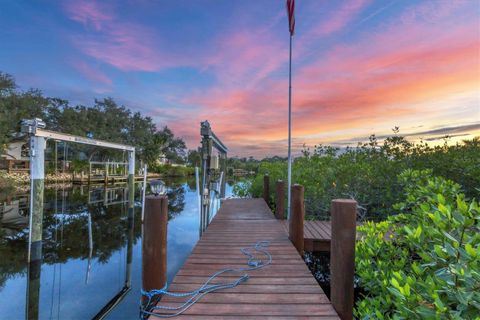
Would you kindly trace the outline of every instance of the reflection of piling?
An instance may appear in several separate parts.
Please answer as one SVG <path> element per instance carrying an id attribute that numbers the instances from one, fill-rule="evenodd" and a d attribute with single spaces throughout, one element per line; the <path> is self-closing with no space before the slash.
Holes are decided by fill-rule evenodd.
<path id="1" fill-rule="evenodd" d="M 199 237 L 201 237 L 203 231 L 202 228 L 203 217 L 202 215 L 203 211 L 202 204 L 202 193 L 200 189 L 199 171 L 199 167 L 195 167 L 196 186 L 196 190 L 198 199 L 197 198 L 198 203 L 199 221 Z"/>
<path id="2" fill-rule="evenodd" d="M 133 215 L 130 214 L 131 210 L 129 209 L 128 219 L 128 223 L 126 231 L 127 243 L 127 256 L 126 265 L 125 284 L 115 296 L 108 302 L 103 307 L 92 319 L 103 319 L 121 302 L 131 289 L 131 284 L 132 262 L 133 252 L 134 230 L 134 224 Z M 122 208 L 122 215 L 126 208 L 124 205 Z"/>
<path id="3" fill-rule="evenodd" d="M 141 218 L 142 223 L 144 219 L 145 201 L 146 192 L 147 180 L 147 166 L 145 163 L 143 170 L 143 178 L 142 197 L 142 205 Z"/>
<path id="4" fill-rule="evenodd" d="M 135 162 L 135 151 L 129 151 L 128 156 L 128 226 L 129 244 L 127 248 L 127 259 L 126 282 L 126 286 L 130 288 L 131 282 L 131 274 L 133 251 L 133 241 L 130 241 L 130 238 L 133 238 L 134 210 L 134 206 L 135 192 L 134 188 Z"/>
<path id="5" fill-rule="evenodd" d="M 27 307 L 26 311 L 27 315 L 26 316 L 27 319 L 39 319 L 39 309 L 40 287 L 40 279 L 42 259 L 33 261 L 29 262 L 28 267 L 28 273 L 27 296 Z"/>
<path id="6" fill-rule="evenodd" d="M 289 225 L 289 237 L 293 244 L 296 248 L 299 254 L 303 256 L 304 250 L 304 217 L 305 213 L 304 204 L 304 187 L 298 184 L 294 184 L 291 188 L 292 200 L 291 215 Z"/>
<path id="7" fill-rule="evenodd" d="M 144 234 L 142 246 L 142 263 L 143 289 L 146 291 L 163 288 L 166 284 L 167 278 L 167 233 L 168 211 L 168 197 L 164 195 L 162 196 L 147 196 L 145 200 Z"/>
<path id="8" fill-rule="evenodd" d="M 127 240 L 128 238 L 127 247 L 127 253 L 126 270 L 126 274 L 125 287 L 130 288 L 131 284 L 132 263 L 133 259 L 133 251 L 134 229 L 134 220 L 133 209 L 129 208 L 128 211 Z"/>
<path id="9" fill-rule="evenodd" d="M 335 309 L 338 313 L 341 319 L 353 319 L 354 287 L 355 255 L 356 227 L 356 209 L 357 205 L 356 201 L 349 199 L 337 199 L 332 201 L 331 208 L 331 222 L 332 226 L 331 235 L 331 259 L 330 263 L 331 277 L 331 301 Z"/>
<path id="10" fill-rule="evenodd" d="M 87 220 L 88 231 L 89 249 L 88 262 L 87 267 L 87 271 L 86 275 L 85 284 L 88 284 L 89 277 L 91 269 L 91 263 L 93 252 L 93 243 L 92 226 L 92 222 L 91 215 L 92 214 L 88 213 Z"/>

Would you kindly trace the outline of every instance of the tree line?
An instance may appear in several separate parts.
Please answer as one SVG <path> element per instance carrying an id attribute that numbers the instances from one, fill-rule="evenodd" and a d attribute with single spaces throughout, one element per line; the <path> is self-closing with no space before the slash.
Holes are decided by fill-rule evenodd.
<path id="1" fill-rule="evenodd" d="M 353 198 L 360 204 L 359 210 L 365 218 L 379 220 L 391 214 L 393 205 L 401 201 L 404 194 L 404 185 L 396 178 L 406 169 L 419 170 L 431 170 L 432 176 L 441 176 L 459 184 L 467 198 L 478 198 L 480 189 L 480 168 L 479 164 L 480 146 L 480 136 L 451 145 L 446 142 L 442 145 L 430 146 L 424 142 L 414 143 L 395 133 L 381 142 L 372 134 L 368 143 L 361 143 L 356 147 L 350 147 L 343 150 L 328 146 L 318 145 L 312 150 L 305 148 L 302 156 L 293 159 L 292 182 L 302 184 L 305 188 L 305 206 L 307 215 L 322 219 L 328 217 L 331 200 L 337 198 Z M 279 159 L 266 159 L 259 163 L 258 174 L 253 180 L 236 187 L 236 192 L 242 196 L 261 196 L 263 187 L 263 174 L 269 174 L 271 183 L 279 179 L 287 181 L 287 161 Z M 273 202 L 275 188 L 271 187 L 271 198 Z"/>
<path id="2" fill-rule="evenodd" d="M 93 106 L 77 105 L 72 105 L 66 100 L 58 98 L 46 97 L 39 89 L 20 90 L 11 75 L 0 72 L 0 152 L 2 154 L 10 142 L 18 137 L 20 130 L 20 123 L 21 119 L 41 118 L 47 124 L 47 129 L 75 135 L 135 146 L 137 159 L 146 164 L 154 165 L 161 156 L 174 163 L 184 163 L 186 156 L 186 145 L 183 139 L 175 136 L 171 129 L 166 126 L 158 129 L 152 118 L 133 111 L 126 107 L 117 103 L 111 98 L 95 99 Z M 111 151 L 97 148 L 84 148 L 89 157 L 106 158 L 111 157 Z"/>

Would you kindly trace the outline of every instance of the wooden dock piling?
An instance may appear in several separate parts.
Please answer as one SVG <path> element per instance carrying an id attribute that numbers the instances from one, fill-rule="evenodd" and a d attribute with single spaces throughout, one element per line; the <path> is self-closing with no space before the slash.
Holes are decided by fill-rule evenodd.
<path id="1" fill-rule="evenodd" d="M 304 203 L 304 187 L 298 184 L 294 184 L 291 189 L 292 197 L 292 202 L 291 215 L 289 223 L 289 237 L 299 254 L 303 256 L 304 250 L 304 218 L 305 214 Z"/>
<path id="2" fill-rule="evenodd" d="M 276 190 L 275 188 L 276 193 L 275 202 L 275 217 L 278 219 L 283 220 L 285 216 L 285 182 L 282 180 L 277 180 L 276 185 Z"/>
<path id="3" fill-rule="evenodd" d="M 263 179 L 263 198 L 267 204 L 268 206 L 270 202 L 270 194 L 269 187 L 270 183 L 269 176 L 270 175 L 266 174 Z"/>
<path id="4" fill-rule="evenodd" d="M 167 233 L 168 211 L 168 196 L 147 196 L 145 199 L 145 207 L 143 231 L 144 229 L 142 248 L 142 279 L 143 289 L 147 291 L 155 289 L 160 289 L 165 286 L 167 279 Z"/>
<path id="5" fill-rule="evenodd" d="M 331 219 L 332 229 L 330 271 L 331 269 L 331 302 L 342 320 L 349 320 L 353 318 L 354 288 L 355 256 L 356 226 L 356 215 L 357 201 L 349 199 L 337 199 L 332 201 L 331 208 Z"/>
<path id="6" fill-rule="evenodd" d="M 39 313 L 39 303 L 41 282 L 40 281 L 41 267 L 43 259 L 43 254 L 42 250 L 43 244 L 43 238 L 44 184 L 45 174 L 44 165 L 45 157 L 46 139 L 41 137 L 30 136 L 30 148 L 31 152 L 30 159 L 30 177 L 31 189 L 30 194 L 31 200 L 29 220 L 29 231 L 28 254 L 27 258 L 28 266 L 27 300 L 26 319 L 38 319 Z"/>

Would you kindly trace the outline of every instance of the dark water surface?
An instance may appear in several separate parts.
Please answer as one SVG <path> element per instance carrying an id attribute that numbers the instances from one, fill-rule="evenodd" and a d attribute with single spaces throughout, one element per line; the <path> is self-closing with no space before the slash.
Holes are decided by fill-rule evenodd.
<path id="1" fill-rule="evenodd" d="M 46 189 L 44 201 L 43 250 L 43 260 L 40 276 L 40 295 L 27 298 L 27 264 L 29 193 L 0 194 L 0 319 L 25 319 L 26 308 L 33 310 L 38 307 L 39 319 L 88 319 L 93 317 L 114 297 L 124 288 L 126 281 L 131 281 L 131 289 L 120 304 L 108 315 L 107 319 L 138 319 L 141 279 L 141 208 L 140 185 L 137 183 L 133 237 L 129 236 L 127 225 L 127 194 L 126 185 L 87 187 L 76 186 L 65 189 L 59 187 Z M 169 283 L 190 253 L 199 238 L 199 221 L 198 199 L 195 187 L 195 180 L 167 180 L 169 203 L 168 243 L 168 277 Z M 127 257 L 129 243 L 132 252 L 131 277 L 127 279 L 128 270 Z M 232 185 L 227 183 L 226 196 L 232 196 Z"/>

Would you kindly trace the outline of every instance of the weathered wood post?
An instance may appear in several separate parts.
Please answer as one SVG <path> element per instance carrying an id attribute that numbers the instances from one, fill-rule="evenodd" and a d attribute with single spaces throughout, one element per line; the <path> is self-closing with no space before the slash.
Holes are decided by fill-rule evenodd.
<path id="1" fill-rule="evenodd" d="M 92 171 L 91 173 L 92 165 L 90 161 L 89 162 L 88 180 L 88 183 L 90 186 L 91 182 L 91 177 Z"/>
<path id="2" fill-rule="evenodd" d="M 331 280 L 331 302 L 342 320 L 349 320 L 353 318 L 354 288 L 355 256 L 356 226 L 356 215 L 357 201 L 349 199 L 334 199 L 331 205 L 331 222 L 332 228 L 331 233 L 332 237 L 331 242 L 330 264 Z"/>
<path id="3" fill-rule="evenodd" d="M 276 188 L 275 209 L 275 217 L 278 219 L 282 219 L 283 221 L 285 214 L 285 184 L 283 180 L 278 180 L 276 183 Z"/>
<path id="4" fill-rule="evenodd" d="M 128 151 L 128 223 L 129 229 L 133 237 L 133 231 L 135 204 L 135 149 Z M 127 278 L 126 286 L 130 287 L 131 283 L 132 263 L 133 256 L 132 251 L 133 250 L 131 244 L 127 249 L 127 268 L 126 272 Z"/>
<path id="5" fill-rule="evenodd" d="M 45 177 L 44 166 L 45 157 L 46 139 L 42 137 L 37 137 L 31 134 L 30 139 L 30 163 L 31 199 L 30 204 L 29 229 L 28 264 L 27 302 L 26 319 L 39 319 L 40 280 L 42 260 L 43 255 L 42 250 L 43 217 L 44 201 L 44 181 Z"/>
<path id="6" fill-rule="evenodd" d="M 304 202 L 304 187 L 298 184 L 294 184 L 291 188 L 292 200 L 291 215 L 289 223 L 289 237 L 293 244 L 296 248 L 299 254 L 303 256 L 304 250 L 304 217 L 305 213 Z"/>
<path id="7" fill-rule="evenodd" d="M 270 183 L 268 174 L 265 174 L 263 180 L 263 198 L 267 204 L 268 206 L 269 204 L 269 200 L 270 196 L 269 185 Z"/>
<path id="8" fill-rule="evenodd" d="M 106 162 L 105 166 L 104 177 L 104 183 L 105 185 L 108 184 L 108 165 Z"/>
<path id="9" fill-rule="evenodd" d="M 166 285 L 167 279 L 167 233 L 168 211 L 168 198 L 166 195 L 156 196 L 151 196 L 145 197 L 145 203 L 144 224 L 143 229 L 144 231 L 142 247 L 142 280 L 143 290 L 148 291 L 155 289 L 161 289 Z"/>

